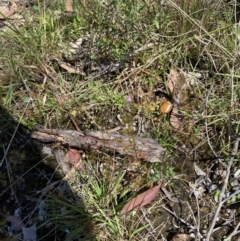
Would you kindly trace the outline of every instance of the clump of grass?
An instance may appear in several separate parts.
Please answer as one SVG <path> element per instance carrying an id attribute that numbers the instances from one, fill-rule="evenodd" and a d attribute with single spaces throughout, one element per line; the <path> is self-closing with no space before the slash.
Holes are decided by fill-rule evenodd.
<path id="1" fill-rule="evenodd" d="M 89 240 L 88 233 L 94 236 L 95 240 L 134 240 L 135 237 L 140 235 L 149 225 L 138 222 L 139 214 L 133 215 L 126 217 L 120 215 L 121 209 L 125 203 L 133 194 L 134 188 L 129 182 L 128 171 L 124 168 L 125 162 L 124 160 L 111 160 L 112 158 L 105 155 L 105 161 L 99 159 L 99 170 L 97 165 L 88 163 L 86 172 L 78 172 L 71 182 L 72 190 L 75 196 L 75 201 L 64 201 L 57 198 L 48 199 L 50 204 L 48 214 L 49 217 L 47 222 L 57 225 L 62 231 L 64 227 L 71 227 L 71 231 L 69 235 L 66 234 L 68 240 L 85 236 L 85 240 Z M 134 184 L 136 189 L 140 188 Z"/>

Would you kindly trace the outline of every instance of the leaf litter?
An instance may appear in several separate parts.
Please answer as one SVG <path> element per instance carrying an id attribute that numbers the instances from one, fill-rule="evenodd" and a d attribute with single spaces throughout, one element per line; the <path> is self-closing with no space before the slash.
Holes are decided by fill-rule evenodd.
<path id="1" fill-rule="evenodd" d="M 121 212 L 122 215 L 130 212 L 136 209 L 139 209 L 145 206 L 155 199 L 155 198 L 159 192 L 159 190 L 162 185 L 162 180 L 158 185 L 138 195 L 127 203 L 122 209 Z"/>

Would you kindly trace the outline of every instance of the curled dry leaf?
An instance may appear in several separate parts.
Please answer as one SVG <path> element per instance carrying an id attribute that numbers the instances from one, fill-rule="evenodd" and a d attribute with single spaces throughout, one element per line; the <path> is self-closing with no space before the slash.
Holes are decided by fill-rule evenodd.
<path id="1" fill-rule="evenodd" d="M 69 157 L 68 152 L 66 155 L 64 152 L 61 148 L 58 148 L 53 151 L 53 152 L 56 159 L 63 172 L 65 175 L 70 172 L 71 168 L 71 165 L 69 161 Z"/>
<path id="2" fill-rule="evenodd" d="M 15 13 L 17 9 L 18 8 L 16 3 L 12 2 L 10 3 L 12 4 L 8 4 L 5 6 L 0 6 L 0 19 L 4 19 L 9 17 Z"/>
<path id="3" fill-rule="evenodd" d="M 194 161 L 194 167 L 195 173 L 199 176 L 207 176 L 207 173 L 202 170 L 198 165 L 197 167 L 197 165 Z"/>
<path id="4" fill-rule="evenodd" d="M 178 72 L 172 69 L 171 71 L 170 69 L 170 72 L 168 76 L 167 82 L 166 84 L 171 94 L 173 94 L 174 90 L 178 77 Z"/>
<path id="5" fill-rule="evenodd" d="M 65 154 L 63 150 L 61 148 L 57 148 L 56 150 L 55 148 L 53 152 L 56 159 L 64 174 L 68 174 L 71 170 L 71 166 L 73 165 L 76 166 L 77 164 L 78 168 L 77 170 L 84 170 L 84 165 L 82 161 L 82 157 L 79 150 L 77 150 L 73 148 L 69 148 L 67 153 Z"/>
<path id="6" fill-rule="evenodd" d="M 184 73 L 180 73 L 175 70 L 171 70 L 166 84 L 172 96 L 172 99 L 175 106 L 172 110 L 170 118 L 170 123 L 174 128 L 179 129 L 183 119 L 181 115 L 180 115 L 177 107 L 186 103 L 188 96 L 189 86 L 186 80 Z"/>
<path id="7" fill-rule="evenodd" d="M 150 203 L 156 196 L 159 191 L 160 188 L 162 184 L 162 182 L 160 182 L 160 184 L 138 195 L 127 203 L 123 208 L 121 211 L 121 214 L 125 214 L 135 209 L 141 208 L 142 207 Z"/>
<path id="8" fill-rule="evenodd" d="M 77 39 L 75 42 L 71 42 L 70 44 L 70 48 L 69 50 L 72 54 L 76 54 L 80 51 L 79 50 L 81 47 L 83 43 L 83 38 L 81 38 Z"/>
<path id="9" fill-rule="evenodd" d="M 166 84 L 169 89 L 170 93 L 172 94 L 172 98 L 175 104 L 180 105 L 184 104 L 188 98 L 188 93 L 189 87 L 184 74 L 182 73 L 180 73 L 174 70 L 171 70 Z"/>
<path id="10" fill-rule="evenodd" d="M 82 68 L 75 66 L 72 67 L 70 64 L 66 63 L 61 60 L 57 58 L 53 58 L 52 60 L 54 60 L 58 63 L 60 67 L 67 71 L 68 73 L 75 74 L 79 74 L 83 76 L 85 76 L 86 75 L 82 69 Z"/>
<path id="11" fill-rule="evenodd" d="M 174 128 L 179 129 L 182 122 L 182 118 L 179 114 L 178 110 L 175 106 L 172 110 L 170 118 L 170 123 Z"/>

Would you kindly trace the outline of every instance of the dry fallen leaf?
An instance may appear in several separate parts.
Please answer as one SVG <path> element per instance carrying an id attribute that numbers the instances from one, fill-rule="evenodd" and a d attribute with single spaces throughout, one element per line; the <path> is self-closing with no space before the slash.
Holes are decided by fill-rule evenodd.
<path id="1" fill-rule="evenodd" d="M 160 182 L 160 184 L 140 194 L 131 200 L 125 205 L 121 211 L 121 214 L 125 214 L 137 208 L 137 209 L 142 207 L 150 203 L 156 196 L 157 195 L 162 184 L 162 182 Z"/>
<path id="2" fill-rule="evenodd" d="M 72 1 L 73 0 L 66 0 L 66 11 L 69 12 L 73 12 Z"/>
<path id="3" fill-rule="evenodd" d="M 171 70 L 166 84 L 172 96 L 173 103 L 175 106 L 172 110 L 170 117 L 170 123 L 174 128 L 179 129 L 183 119 L 181 115 L 180 115 L 177 107 L 186 103 L 188 96 L 189 87 L 186 80 L 184 73 L 180 73 L 175 70 Z"/>
<path id="4" fill-rule="evenodd" d="M 12 2 L 11 3 L 6 5 L 7 6 L 0 6 L 0 19 L 4 19 L 9 17 L 15 13 L 17 9 L 18 8 L 16 3 Z"/>
<path id="5" fill-rule="evenodd" d="M 172 110 L 170 117 L 170 123 L 174 128 L 179 129 L 182 122 L 182 118 L 179 114 L 178 110 L 175 106 Z"/>
<path id="6" fill-rule="evenodd" d="M 69 155 L 64 153 L 64 151 L 60 148 L 58 148 L 53 151 L 53 152 L 56 159 L 63 172 L 65 175 L 69 173 L 71 169 L 71 165 L 69 161 Z"/>
<path id="7" fill-rule="evenodd" d="M 175 104 L 180 105 L 184 104 L 188 98 L 188 91 L 189 87 L 187 83 L 186 79 L 183 73 L 180 73 L 174 70 L 171 70 L 166 84 L 169 89 L 169 90 L 172 95 L 173 100 Z"/>
<path id="8" fill-rule="evenodd" d="M 194 168 L 195 172 L 197 175 L 198 176 L 207 176 L 207 173 L 202 170 L 199 166 L 198 167 L 195 161 L 194 164 Z"/>
<path id="9" fill-rule="evenodd" d="M 57 62 L 61 68 L 62 68 L 68 72 L 69 73 L 75 74 L 79 74 L 84 76 L 86 75 L 82 69 L 76 66 L 75 68 L 75 66 L 73 67 L 67 63 L 64 62 L 57 58 L 56 58 L 51 59 L 57 61 Z"/>
<path id="10" fill-rule="evenodd" d="M 67 153 L 65 154 L 63 150 L 60 148 L 58 148 L 53 151 L 57 161 L 62 170 L 64 174 L 68 174 L 70 172 L 71 168 L 72 165 L 76 166 L 78 163 L 78 169 L 76 170 L 84 170 L 84 166 L 82 161 L 82 157 L 79 151 L 73 148 L 69 148 Z"/>
<path id="11" fill-rule="evenodd" d="M 171 94 L 173 94 L 174 88 L 178 78 L 178 72 L 172 69 L 171 71 L 170 69 L 170 72 L 168 76 L 167 82 L 166 84 Z"/>

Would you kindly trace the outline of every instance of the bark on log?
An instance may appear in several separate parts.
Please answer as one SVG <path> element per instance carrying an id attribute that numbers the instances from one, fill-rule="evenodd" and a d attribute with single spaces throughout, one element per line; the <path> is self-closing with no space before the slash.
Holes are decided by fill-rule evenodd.
<path id="1" fill-rule="evenodd" d="M 32 133 L 32 138 L 39 140 L 43 142 L 60 142 L 64 145 L 75 147 L 79 148 L 83 150 L 87 150 L 105 148 L 110 149 L 117 152 L 121 154 L 125 154 L 150 162 L 161 162 L 163 158 L 165 153 L 165 149 L 160 146 L 157 141 L 151 138 L 143 138 L 135 136 L 127 136 L 121 135 L 117 133 L 113 133 L 100 131 L 92 131 L 86 132 L 70 130 L 46 129 L 41 129 Z"/>

